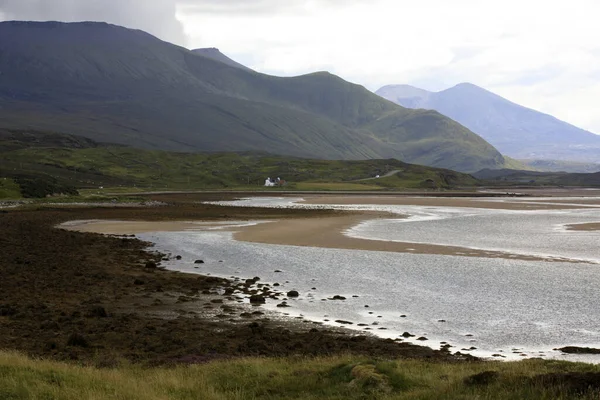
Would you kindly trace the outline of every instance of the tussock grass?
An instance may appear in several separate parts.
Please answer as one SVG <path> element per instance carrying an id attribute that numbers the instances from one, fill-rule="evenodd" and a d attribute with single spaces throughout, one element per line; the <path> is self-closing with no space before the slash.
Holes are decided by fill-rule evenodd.
<path id="1" fill-rule="evenodd" d="M 67 400 L 94 399 L 203 399 L 207 400 L 238 399 L 491 399 L 597 399 L 600 394 L 597 379 L 582 383 L 573 378 L 599 373 L 600 369 L 594 365 L 553 361 L 529 360 L 518 362 L 472 362 L 444 363 L 412 360 L 384 361 L 345 356 L 318 358 L 242 359 L 168 368 L 147 368 L 126 364 L 114 369 L 104 369 L 31 359 L 14 352 L 0 352 L 0 399 L 63 399 Z M 555 376 L 569 376 L 574 379 L 548 381 L 540 378 L 551 373 Z M 496 372 L 479 375 L 486 370 Z"/>

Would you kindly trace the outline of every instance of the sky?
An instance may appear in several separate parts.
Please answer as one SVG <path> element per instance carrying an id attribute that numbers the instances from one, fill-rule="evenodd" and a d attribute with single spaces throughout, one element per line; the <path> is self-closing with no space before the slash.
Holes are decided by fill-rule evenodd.
<path id="1" fill-rule="evenodd" d="M 164 40 L 190 48 L 216 47 L 232 58 L 260 72 L 283 76 L 289 76 L 326 70 L 374 91 L 385 84 L 409 84 L 433 91 L 439 91 L 463 82 L 471 82 L 527 107 L 548 113 L 582 128 L 600 134 L 600 25 L 596 21 L 600 13 L 600 0 L 315 0 L 0 0 L 0 19 L 79 21 L 83 20 L 104 21 L 147 31 Z"/>

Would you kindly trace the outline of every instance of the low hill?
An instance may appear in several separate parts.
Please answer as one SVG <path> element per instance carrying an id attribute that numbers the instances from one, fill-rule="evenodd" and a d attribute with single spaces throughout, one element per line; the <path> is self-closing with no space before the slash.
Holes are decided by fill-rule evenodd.
<path id="1" fill-rule="evenodd" d="M 534 186 L 554 186 L 577 187 L 600 187 L 600 172 L 592 173 L 543 172 L 526 171 L 502 169 L 500 170 L 481 170 L 472 175 L 486 184 L 491 184 L 505 186 L 517 185 Z"/>
<path id="2" fill-rule="evenodd" d="M 287 181 L 286 189 L 320 190 L 335 189 L 345 190 L 416 189 L 446 189 L 476 185 L 478 181 L 469 175 L 448 170 L 409 164 L 393 159 L 365 160 L 328 160 L 306 159 L 253 152 L 233 153 L 183 153 L 138 149 L 120 146 L 102 145 L 95 142 L 68 135 L 18 132 L 14 133 L 4 131 L 4 141 L 0 130 L 0 178 L 21 179 L 41 179 L 58 183 L 63 187 L 84 188 L 97 188 L 101 186 L 155 189 L 216 189 L 231 188 L 254 189 L 262 188 L 267 177 L 280 177 Z"/>
<path id="3" fill-rule="evenodd" d="M 451 118 L 475 132 L 508 156 L 519 159 L 556 160 L 568 160 L 591 163 L 600 163 L 600 136 L 576 127 L 549 115 L 521 106 L 473 84 L 464 83 L 439 92 L 432 92 L 406 85 L 391 85 L 383 87 L 375 93 L 402 106 L 414 109 L 426 109 L 435 110 Z"/>
<path id="4" fill-rule="evenodd" d="M 436 112 L 406 109 L 380 98 L 362 87 L 325 72 L 289 78 L 275 77 L 230 65 L 209 55 L 191 51 L 162 41 L 144 32 L 102 23 L 14 22 L 0 22 L 0 127 L 66 132 L 87 137 L 99 142 L 109 142 L 150 149 L 177 151 L 263 151 L 294 156 L 327 159 L 400 158 L 404 161 L 464 171 L 503 167 L 505 163 L 501 154 L 489 144 L 462 126 Z"/>

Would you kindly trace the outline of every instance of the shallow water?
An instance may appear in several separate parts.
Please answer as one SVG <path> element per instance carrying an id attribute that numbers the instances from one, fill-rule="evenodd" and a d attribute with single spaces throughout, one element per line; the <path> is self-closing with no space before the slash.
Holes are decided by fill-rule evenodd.
<path id="1" fill-rule="evenodd" d="M 357 323 L 369 323 L 370 332 L 387 337 L 396 337 L 404 331 L 430 339 L 419 343 L 438 348 L 440 340 L 453 344 L 452 352 L 476 346 L 471 354 L 485 356 L 500 354 L 513 358 L 540 356 L 599 362 L 598 356 L 566 356 L 551 349 L 568 345 L 600 347 L 600 309 L 598 305 L 600 282 L 600 266 L 591 262 L 600 260 L 596 249 L 600 241 L 599 232 L 575 232 L 562 229 L 563 224 L 600 220 L 600 209 L 523 212 L 429 207 L 360 206 L 359 209 L 374 209 L 413 214 L 408 220 L 374 220 L 351 229 L 347 234 L 368 238 L 447 244 L 590 260 L 590 263 L 575 263 L 536 261 L 330 249 L 248 243 L 232 240 L 232 233 L 220 230 L 152 233 L 137 236 L 157 243 L 157 249 L 183 255 L 183 259 L 168 266 L 181 271 L 247 278 L 259 275 L 264 283 L 280 282 L 282 291 L 297 289 L 301 294 L 300 299 L 287 301 L 293 308 L 285 309 L 286 313 L 339 326 L 334 320 L 353 321 L 351 328 L 364 330 Z M 258 199 L 260 204 L 272 206 L 290 205 L 290 199 Z M 323 300 L 337 294 L 347 297 L 344 301 Z M 193 261 L 199 257 L 206 261 L 197 269 Z M 274 301 L 264 306 L 276 310 Z"/>

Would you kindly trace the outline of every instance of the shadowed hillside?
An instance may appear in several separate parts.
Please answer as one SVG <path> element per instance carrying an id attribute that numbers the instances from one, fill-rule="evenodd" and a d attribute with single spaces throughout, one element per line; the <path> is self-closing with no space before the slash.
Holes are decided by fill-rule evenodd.
<path id="1" fill-rule="evenodd" d="M 64 23 L 0 22 L 0 102 L 0 124 L 10 128 L 29 128 L 67 132 L 104 142 L 111 142 L 145 148 L 180 151 L 232 151 L 255 150 L 298 156 L 329 159 L 399 158 L 405 161 L 464 171 L 504 167 L 504 159 L 492 146 L 466 129 L 438 113 L 404 109 L 373 94 L 364 88 L 323 72 L 291 78 L 274 77 L 235 67 L 160 40 L 146 33 L 101 23 Z"/>

